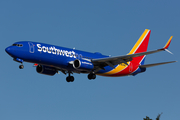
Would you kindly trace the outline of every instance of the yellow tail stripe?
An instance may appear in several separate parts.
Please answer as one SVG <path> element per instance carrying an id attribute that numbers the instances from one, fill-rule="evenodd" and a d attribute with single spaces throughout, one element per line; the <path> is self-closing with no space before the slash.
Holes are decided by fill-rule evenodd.
<path id="1" fill-rule="evenodd" d="M 127 67 L 127 65 L 123 63 L 120 64 L 114 69 L 106 73 L 102 74 L 103 75 L 109 75 L 117 73 L 123 70 Z M 129 64 L 129 62 L 126 63 Z"/>
<path id="2" fill-rule="evenodd" d="M 149 29 L 145 29 L 145 30 L 141 36 L 132 49 L 129 54 L 133 54 L 137 49 L 145 38 L 147 34 L 150 30 Z M 117 73 L 123 70 L 127 67 L 129 67 L 125 64 L 124 63 L 120 64 L 114 69 L 110 71 L 103 74 L 101 75 L 109 75 Z M 128 63 L 129 65 L 129 62 Z"/>
<path id="3" fill-rule="evenodd" d="M 132 49 L 129 53 L 130 54 L 134 54 L 134 53 L 142 42 L 145 38 L 145 37 L 150 30 L 149 29 L 145 29 L 145 31 L 144 32 L 136 43 Z"/>

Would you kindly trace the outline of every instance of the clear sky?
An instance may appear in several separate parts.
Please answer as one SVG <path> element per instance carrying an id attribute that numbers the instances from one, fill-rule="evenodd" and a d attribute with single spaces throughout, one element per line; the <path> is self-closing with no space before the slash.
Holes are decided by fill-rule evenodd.
<path id="1" fill-rule="evenodd" d="M 66 83 L 66 75 L 62 74 L 53 76 L 54 77 L 38 74 L 32 64 L 28 63 L 24 63 L 25 67 L 22 71 L 18 69 L 19 63 L 13 61 L 11 57 L 5 53 L 5 48 L 18 41 L 34 41 L 47 43 L 71 48 L 75 47 L 77 49 L 92 52 L 101 52 L 102 54 L 115 56 L 127 54 L 133 46 L 145 29 L 152 29 L 148 50 L 154 50 L 163 47 L 171 35 L 174 36 L 169 49 L 175 55 L 172 55 L 166 52 L 162 52 L 147 56 L 145 64 L 151 63 L 162 62 L 180 59 L 179 48 L 180 42 L 179 38 L 180 32 L 180 9 L 178 0 L 95 0 L 29 0 L 0 0 L 0 48 L 1 61 L 0 76 L 0 120 L 111 120 L 141 120 L 147 116 L 154 120 L 159 113 L 164 112 L 160 120 L 171 120 L 180 118 L 180 83 L 179 74 L 180 62 L 150 68 L 144 73 L 136 76 L 122 77 L 118 77 L 114 78 L 97 76 L 96 80 L 89 81 L 86 74 L 73 74 L 76 80 L 72 83 Z"/>

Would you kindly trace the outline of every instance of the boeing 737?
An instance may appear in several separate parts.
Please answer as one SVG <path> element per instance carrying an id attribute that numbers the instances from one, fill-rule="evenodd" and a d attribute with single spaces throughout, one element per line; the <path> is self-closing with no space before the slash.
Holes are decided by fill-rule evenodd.
<path id="1" fill-rule="evenodd" d="M 171 52 L 167 50 L 171 42 L 173 36 L 172 35 L 164 47 L 160 49 L 149 51 L 147 51 L 148 44 L 150 36 L 151 30 L 145 29 L 145 30 L 139 39 L 131 50 L 127 55 L 112 57 L 104 55 L 98 52 L 94 53 L 87 52 L 74 49 L 71 49 L 63 47 L 36 42 L 27 41 L 17 42 L 10 46 L 4 50 L 12 57 L 14 61 L 21 63 L 19 67 L 20 69 L 24 69 L 23 62 L 27 62 L 34 63 L 34 66 L 36 66 L 36 71 L 39 73 L 53 76 L 60 71 L 65 74 L 69 74 L 66 78 L 66 82 L 74 82 L 74 77 L 70 74 L 77 73 L 84 73 L 88 74 L 88 79 L 90 80 L 96 78 L 96 75 L 114 77 L 131 75 L 134 76 L 138 74 L 146 71 L 146 68 L 159 65 L 172 63 L 177 61 L 164 62 L 152 64 L 144 64 L 145 59 L 146 55 L 162 51 L 166 51 Z"/>

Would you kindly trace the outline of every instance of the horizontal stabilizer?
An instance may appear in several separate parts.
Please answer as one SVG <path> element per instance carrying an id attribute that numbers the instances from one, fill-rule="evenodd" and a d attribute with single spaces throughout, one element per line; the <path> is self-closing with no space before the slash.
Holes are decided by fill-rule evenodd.
<path id="1" fill-rule="evenodd" d="M 152 64 L 141 65 L 138 67 L 145 68 L 161 65 L 171 63 L 178 62 L 176 61 L 171 61 L 169 62 L 165 62 Z"/>

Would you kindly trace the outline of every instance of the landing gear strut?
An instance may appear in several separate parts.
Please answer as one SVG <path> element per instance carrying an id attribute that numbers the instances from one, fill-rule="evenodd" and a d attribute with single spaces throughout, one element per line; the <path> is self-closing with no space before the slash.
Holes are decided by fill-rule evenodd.
<path id="1" fill-rule="evenodd" d="M 92 73 L 91 72 L 88 76 L 88 78 L 89 80 L 94 79 L 96 78 L 96 74 Z"/>
<path id="2" fill-rule="evenodd" d="M 69 74 L 67 78 L 66 76 L 66 81 L 69 82 L 73 82 L 74 81 L 74 77 L 70 75 L 70 72 L 67 73 Z"/>
<path id="3" fill-rule="evenodd" d="M 21 65 L 19 65 L 19 69 L 23 69 L 24 68 L 23 63 L 24 61 L 23 60 L 18 58 L 14 58 L 13 60 L 17 62 L 21 63 Z"/>

